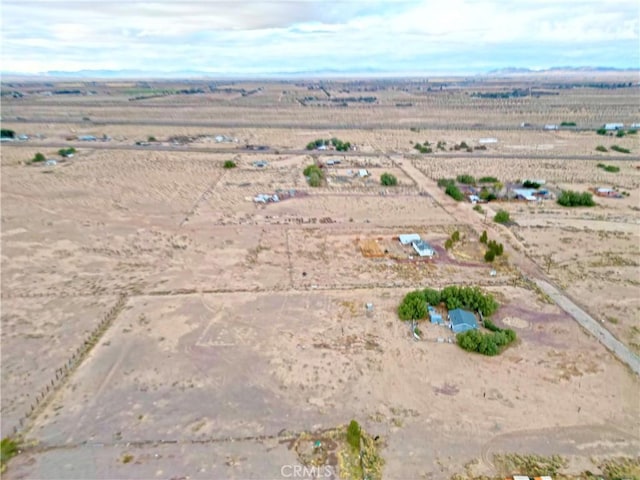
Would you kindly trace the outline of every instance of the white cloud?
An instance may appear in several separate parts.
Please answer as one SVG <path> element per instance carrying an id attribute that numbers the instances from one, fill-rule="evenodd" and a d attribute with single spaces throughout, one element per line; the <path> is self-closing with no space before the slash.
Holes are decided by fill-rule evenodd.
<path id="1" fill-rule="evenodd" d="M 455 64 L 502 66 L 547 64 L 569 59 L 580 64 L 626 66 L 638 66 L 639 17 L 637 1 L 618 0 L 614 3 L 592 0 L 559 1 L 553 0 L 457 0 L 439 1 L 307 0 L 235 1 L 115 0 L 108 2 L 97 0 L 4 0 L 2 14 L 2 70 L 32 72 L 64 69 L 145 68 L 160 70 L 190 69 L 225 64 L 225 68 L 241 71 L 278 71 L 284 68 L 340 68 L 350 65 L 354 68 L 380 67 L 395 68 L 412 67 L 421 62 L 433 67 Z"/>

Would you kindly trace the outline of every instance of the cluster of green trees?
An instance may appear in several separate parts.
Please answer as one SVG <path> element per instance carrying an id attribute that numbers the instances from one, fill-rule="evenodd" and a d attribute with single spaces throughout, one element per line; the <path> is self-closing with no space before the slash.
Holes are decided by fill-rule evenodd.
<path id="1" fill-rule="evenodd" d="M 389 173 L 386 172 L 381 175 L 380 180 L 381 185 L 386 186 L 395 186 L 399 183 L 398 182 L 397 178 L 393 175 Z"/>
<path id="2" fill-rule="evenodd" d="M 494 240 L 489 240 L 486 230 L 480 235 L 479 241 L 487 246 L 487 250 L 484 256 L 485 261 L 489 262 L 493 262 L 496 257 L 502 256 L 504 252 L 503 248 L 503 244 L 499 243 Z"/>
<path id="3" fill-rule="evenodd" d="M 608 149 L 602 145 L 598 145 L 595 149 L 596 151 L 603 152 L 608 152 Z"/>
<path id="4" fill-rule="evenodd" d="M 559 196 L 557 200 L 557 203 L 563 206 L 570 207 L 582 206 L 591 207 L 596 205 L 594 201 L 591 193 L 587 192 L 577 192 L 568 190 L 564 190 Z"/>
<path id="5" fill-rule="evenodd" d="M 504 210 L 499 210 L 494 217 L 494 221 L 497 223 L 505 224 L 510 222 L 511 221 L 509 212 L 508 212 Z"/>
<path id="6" fill-rule="evenodd" d="M 0 129 L 0 137 L 3 138 L 11 138 L 11 139 L 15 138 L 15 131 L 14 131 L 10 129 Z"/>
<path id="7" fill-rule="evenodd" d="M 628 129 L 626 132 L 622 129 L 620 129 L 616 131 L 616 137 L 621 138 L 625 136 L 626 135 L 633 135 L 637 134 L 637 129 Z M 604 135 L 611 134 L 611 136 L 613 132 L 609 131 L 604 128 L 600 128 L 595 132 L 599 135 Z"/>
<path id="8" fill-rule="evenodd" d="M 236 164 L 233 160 L 226 160 L 223 165 L 224 170 L 225 169 L 229 169 L 236 168 L 237 165 Z"/>
<path id="9" fill-rule="evenodd" d="M 456 337 L 458 345 L 465 350 L 475 352 L 489 356 L 494 356 L 498 354 L 505 348 L 516 340 L 517 337 L 514 331 L 510 329 L 502 329 L 493 324 L 489 319 L 485 319 L 484 324 L 487 329 L 492 333 L 484 333 L 478 330 L 469 330 L 465 332 L 459 333 Z"/>
<path id="10" fill-rule="evenodd" d="M 606 165 L 602 163 L 598 163 L 600 164 L 597 164 L 597 167 L 604 170 L 608 172 L 614 173 L 618 173 L 620 170 L 620 168 L 616 166 L 612 165 Z"/>
<path id="11" fill-rule="evenodd" d="M 497 309 L 499 305 L 493 296 L 489 293 L 485 293 L 477 287 L 462 287 L 453 285 L 446 287 L 440 291 L 429 288 L 422 290 L 417 290 L 407 293 L 398 308 L 398 315 L 401 320 L 417 320 L 424 319 L 427 315 L 427 305 L 435 306 L 441 303 L 445 304 L 448 310 L 459 308 L 464 308 L 475 311 L 480 311 L 482 315 L 487 317 L 493 314 Z"/>
<path id="12" fill-rule="evenodd" d="M 453 150 L 457 151 L 462 150 L 466 150 L 467 152 L 471 152 L 474 150 L 464 141 L 463 141 L 459 144 L 454 144 L 453 149 Z"/>
<path id="13" fill-rule="evenodd" d="M 320 167 L 315 164 L 311 164 L 306 167 L 303 171 L 304 176 L 307 178 L 308 184 L 312 187 L 319 187 L 324 179 L 324 172 Z"/>
<path id="14" fill-rule="evenodd" d="M 453 244 L 459 241 L 460 241 L 460 232 L 456 230 L 452 234 L 450 238 L 446 240 L 444 245 L 447 250 L 451 249 L 453 245 Z"/>
<path id="15" fill-rule="evenodd" d="M 460 201 L 464 200 L 464 196 L 457 186 L 454 179 L 442 178 L 438 180 L 438 186 L 445 188 L 445 193 L 450 196 L 456 201 Z"/>
<path id="16" fill-rule="evenodd" d="M 68 148 L 63 148 L 58 150 L 58 154 L 63 157 L 68 157 L 76 153 L 76 149 L 74 147 L 70 147 Z"/>
<path id="17" fill-rule="evenodd" d="M 472 175 L 466 174 L 461 174 L 456 177 L 456 179 L 459 183 L 469 185 L 475 185 L 476 183 L 476 179 Z"/>
<path id="18" fill-rule="evenodd" d="M 306 149 L 308 150 L 312 150 L 316 149 L 321 146 L 326 145 L 331 145 L 338 151 L 346 151 L 350 150 L 351 146 L 351 142 L 344 142 L 336 137 L 329 139 L 317 139 L 307 144 Z"/>
<path id="19" fill-rule="evenodd" d="M 575 121 L 564 121 L 560 123 L 561 128 L 562 127 L 576 127 L 577 125 Z"/>

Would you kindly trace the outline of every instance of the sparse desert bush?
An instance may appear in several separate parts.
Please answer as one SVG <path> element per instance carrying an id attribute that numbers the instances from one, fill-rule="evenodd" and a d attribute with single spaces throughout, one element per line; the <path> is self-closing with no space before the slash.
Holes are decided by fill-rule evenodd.
<path id="1" fill-rule="evenodd" d="M 421 153 L 432 153 L 432 149 L 428 142 L 425 142 L 425 144 L 416 143 L 414 146 L 414 150 L 415 149 Z"/>
<path id="2" fill-rule="evenodd" d="M 453 246 L 453 242 L 450 238 L 445 241 L 444 246 L 446 250 L 450 250 Z"/>
<path id="3" fill-rule="evenodd" d="M 509 475 L 520 474 L 524 472 L 530 477 L 539 476 L 550 476 L 554 477 L 558 474 L 559 470 L 566 467 L 568 463 L 566 459 L 558 455 L 554 455 L 550 457 L 546 457 L 535 455 L 505 454 L 501 455 L 494 455 L 493 459 L 496 466 L 502 474 Z"/>
<path id="4" fill-rule="evenodd" d="M 510 213 L 504 210 L 499 210 L 494 217 L 494 221 L 497 223 L 505 224 L 510 222 Z"/>
<path id="5" fill-rule="evenodd" d="M 576 122 L 572 121 L 564 121 L 559 125 L 562 127 L 573 127 L 577 126 Z"/>
<path id="6" fill-rule="evenodd" d="M 453 232 L 451 236 L 451 240 L 454 242 L 456 242 L 460 240 L 460 232 L 457 230 Z"/>
<path id="7" fill-rule="evenodd" d="M 486 231 L 487 230 L 484 230 L 481 235 L 479 239 L 480 243 L 488 244 L 487 243 L 488 239 L 488 235 Z"/>
<path id="8" fill-rule="evenodd" d="M 471 330 L 458 334 L 456 338 L 458 345 L 465 350 L 479 353 L 488 356 L 493 356 L 497 355 L 505 348 L 516 340 L 517 336 L 513 330 L 509 329 L 501 329 L 494 324 L 488 319 L 484 319 L 485 327 L 492 333 L 484 333 L 478 330 Z"/>
<path id="9" fill-rule="evenodd" d="M 148 136 L 148 142 L 155 142 L 157 141 L 156 137 L 151 135 L 152 136 Z"/>
<path id="10" fill-rule="evenodd" d="M 489 263 L 493 262 L 495 259 L 495 254 L 493 251 L 489 250 L 488 249 L 485 253 L 484 258 L 485 261 Z"/>
<path id="11" fill-rule="evenodd" d="M 609 148 L 612 150 L 621 153 L 622 153 L 628 154 L 632 152 L 628 149 L 617 145 L 613 145 Z"/>
<path id="12" fill-rule="evenodd" d="M 233 160 L 226 160 L 223 165 L 224 170 L 225 169 L 229 169 L 236 168 L 237 165 L 236 164 Z"/>
<path id="13" fill-rule="evenodd" d="M 526 180 L 523 182 L 523 186 L 524 188 L 537 189 L 541 186 L 539 183 L 529 180 Z"/>
<path id="14" fill-rule="evenodd" d="M 596 151 L 603 152 L 608 152 L 608 149 L 602 145 L 598 145 L 595 149 Z"/>
<path id="15" fill-rule="evenodd" d="M 479 213 L 484 213 L 484 209 L 479 205 L 477 204 L 473 206 L 473 210 Z"/>
<path id="16" fill-rule="evenodd" d="M 557 203 L 563 206 L 569 207 L 584 206 L 589 207 L 596 206 L 591 193 L 585 192 L 578 192 L 566 190 L 561 193 L 557 199 Z"/>
<path id="17" fill-rule="evenodd" d="M 636 135 L 638 131 L 637 129 L 629 129 L 627 132 L 628 135 Z"/>
<path id="18" fill-rule="evenodd" d="M 620 168 L 616 166 L 612 165 L 607 165 L 599 163 L 597 166 L 605 171 L 613 173 L 618 173 L 620 170 Z"/>
<path id="19" fill-rule="evenodd" d="M 129 463 L 134 459 L 133 455 L 129 454 L 125 454 L 122 459 L 122 463 L 125 464 Z"/>
<path id="20" fill-rule="evenodd" d="M 445 178 L 442 178 L 438 179 L 437 183 L 439 187 L 446 187 L 450 185 L 455 185 L 455 180 L 453 179 Z"/>
<path id="21" fill-rule="evenodd" d="M 0 129 L 0 137 L 3 138 L 11 138 L 11 139 L 15 138 L 15 131 L 14 131 L 10 129 Z"/>
<path id="22" fill-rule="evenodd" d="M 386 186 L 395 186 L 399 183 L 398 182 L 397 178 L 393 175 L 389 173 L 386 172 L 381 175 L 380 180 L 381 185 Z"/>
<path id="23" fill-rule="evenodd" d="M 618 130 L 615 135 L 617 138 L 621 138 L 625 136 L 626 134 L 624 130 Z"/>
<path id="24" fill-rule="evenodd" d="M 607 130 L 603 128 L 599 128 L 601 129 L 596 130 L 596 133 L 599 135 L 605 135 L 607 134 Z"/>

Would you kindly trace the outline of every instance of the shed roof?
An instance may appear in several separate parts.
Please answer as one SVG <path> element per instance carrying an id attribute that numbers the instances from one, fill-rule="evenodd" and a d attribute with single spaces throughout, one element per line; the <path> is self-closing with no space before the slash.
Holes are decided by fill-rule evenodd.
<path id="1" fill-rule="evenodd" d="M 514 193 L 518 196 L 520 196 L 526 199 L 527 200 L 536 200 L 535 193 L 538 191 L 534 189 L 527 189 L 521 188 L 523 189 L 514 189 Z"/>
<path id="2" fill-rule="evenodd" d="M 452 325 L 468 325 L 474 328 L 478 327 L 477 321 L 474 314 L 471 312 L 457 308 L 459 309 L 450 310 L 449 315 Z"/>
<path id="3" fill-rule="evenodd" d="M 413 233 L 409 234 L 400 234 L 399 237 L 400 242 L 404 245 L 407 245 L 413 242 L 421 240 L 420 235 L 416 233 Z"/>

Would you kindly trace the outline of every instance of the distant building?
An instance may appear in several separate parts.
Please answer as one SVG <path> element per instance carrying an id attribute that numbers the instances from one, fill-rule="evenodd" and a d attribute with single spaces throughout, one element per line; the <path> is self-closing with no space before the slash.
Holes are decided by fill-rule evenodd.
<path id="1" fill-rule="evenodd" d="M 499 141 L 495 138 L 483 138 L 479 139 L 479 141 L 480 144 L 494 144 L 498 142 Z"/>
<path id="2" fill-rule="evenodd" d="M 544 130 L 559 130 L 559 126 L 555 124 L 548 124 L 544 126 Z"/>
<path id="3" fill-rule="evenodd" d="M 603 197 L 614 198 L 620 198 L 624 197 L 617 191 L 611 188 L 597 188 L 595 192 L 597 196 Z"/>
<path id="4" fill-rule="evenodd" d="M 78 140 L 83 141 L 96 141 L 97 139 L 98 138 L 92 135 L 83 135 L 78 137 Z"/>
<path id="5" fill-rule="evenodd" d="M 365 177 L 369 176 L 369 174 L 368 170 L 364 169 L 360 169 L 358 172 L 359 177 Z"/>
<path id="6" fill-rule="evenodd" d="M 607 123 L 602 127 L 607 131 L 615 131 L 620 130 L 624 128 L 624 124 L 622 123 Z"/>
<path id="7" fill-rule="evenodd" d="M 421 240 L 420 235 L 415 233 L 411 233 L 413 234 L 403 234 L 399 235 L 399 240 L 402 245 L 408 245 Z"/>
<path id="8" fill-rule="evenodd" d="M 471 312 L 465 310 L 459 309 L 449 310 L 448 317 L 450 323 L 450 327 L 454 333 L 459 333 L 470 330 L 479 328 L 477 322 L 475 315 Z"/>
<path id="9" fill-rule="evenodd" d="M 537 190 L 533 189 L 518 188 L 513 190 L 515 195 L 516 199 L 522 200 L 533 201 L 538 201 L 538 197 L 535 195 L 538 193 Z"/>
<path id="10" fill-rule="evenodd" d="M 412 245 L 417 254 L 421 257 L 425 257 L 426 256 L 431 257 L 435 254 L 435 250 L 426 242 L 422 240 L 413 241 Z"/>

